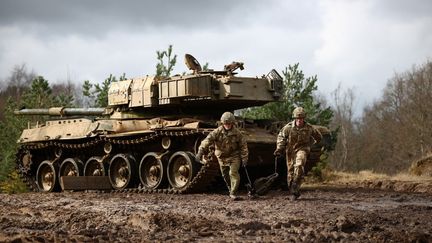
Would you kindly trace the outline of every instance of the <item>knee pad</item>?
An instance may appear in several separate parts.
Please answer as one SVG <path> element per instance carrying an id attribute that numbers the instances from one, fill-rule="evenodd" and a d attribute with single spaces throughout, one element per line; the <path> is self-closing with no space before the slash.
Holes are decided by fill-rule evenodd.
<path id="1" fill-rule="evenodd" d="M 301 150 L 296 153 L 295 162 L 295 167 L 301 166 L 303 167 L 305 165 L 307 157 L 307 155 L 305 151 L 304 151 Z"/>

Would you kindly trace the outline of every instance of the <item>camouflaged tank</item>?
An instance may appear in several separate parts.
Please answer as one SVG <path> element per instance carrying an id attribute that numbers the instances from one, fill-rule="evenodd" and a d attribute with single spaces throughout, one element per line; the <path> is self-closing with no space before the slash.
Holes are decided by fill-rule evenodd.
<path id="1" fill-rule="evenodd" d="M 45 115 L 55 119 L 51 119 L 42 124 L 38 123 L 24 130 L 19 140 L 16 165 L 21 176 L 31 190 L 46 192 L 65 190 L 130 190 L 146 192 L 184 193 L 211 190 L 214 182 L 220 174 L 218 165 L 211 150 L 204 161 L 196 161 L 195 154 L 201 141 L 214 129 L 218 126 L 218 120 L 223 112 L 261 105 L 279 100 L 282 89 L 282 77 L 274 70 L 260 77 L 237 77 L 235 71 L 243 68 L 243 63 L 235 62 L 225 66 L 223 71 L 203 71 L 197 60 L 187 53 L 184 61 L 192 73 L 164 78 L 158 78 L 147 76 L 112 83 L 109 89 L 107 108 L 71 108 L 57 107 L 45 109 L 25 109 L 14 112 L 18 115 Z M 259 172 L 264 167 L 272 167 L 274 159 L 272 153 L 275 147 L 277 129 L 269 122 L 238 119 L 237 124 L 246 137 L 250 153 L 249 158 L 249 166 Z M 316 147 L 310 158 L 310 163 L 314 164 L 319 160 L 321 145 Z"/>

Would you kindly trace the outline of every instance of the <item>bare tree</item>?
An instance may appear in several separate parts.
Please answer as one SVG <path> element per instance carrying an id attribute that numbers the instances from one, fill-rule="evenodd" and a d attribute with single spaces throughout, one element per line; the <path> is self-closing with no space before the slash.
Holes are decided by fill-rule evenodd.
<path id="1" fill-rule="evenodd" d="M 425 155 L 432 150 L 432 107 L 429 102 L 432 98 L 432 63 L 428 61 L 426 64 L 417 67 L 413 67 L 411 71 L 396 75 L 388 81 L 381 99 L 370 106 L 365 108 L 357 136 L 359 140 L 357 146 L 358 159 L 363 154 L 362 160 L 359 164 L 360 169 L 371 168 L 380 172 L 395 173 L 407 169 L 413 160 L 417 158 Z"/>
<path id="2" fill-rule="evenodd" d="M 32 71 L 28 71 L 25 63 L 20 65 L 15 65 L 12 71 L 10 76 L 7 81 L 7 88 L 12 92 L 10 93 L 14 98 L 15 100 L 19 100 L 25 88 L 29 86 L 31 82 L 36 76 L 36 74 Z"/>
<path id="3" fill-rule="evenodd" d="M 2 87 L 0 91 L 0 110 L 4 111 L 6 105 L 7 99 L 11 99 L 14 101 L 20 101 L 25 90 L 30 86 L 31 82 L 37 75 L 32 71 L 28 71 L 25 63 L 20 65 L 15 65 L 11 72 L 10 76 L 2 81 Z M 3 111 L 0 115 L 0 120 L 4 120 L 4 114 Z"/>
<path id="4" fill-rule="evenodd" d="M 348 89 L 343 92 L 340 83 L 337 88 L 332 93 L 334 104 L 333 110 L 334 112 L 334 117 L 333 121 L 331 125 L 334 128 L 338 128 L 339 131 L 338 140 L 335 151 L 332 155 L 332 164 L 335 169 L 347 169 L 347 165 L 349 153 L 353 146 L 352 141 L 354 134 L 353 108 L 355 97 L 352 89 Z"/>

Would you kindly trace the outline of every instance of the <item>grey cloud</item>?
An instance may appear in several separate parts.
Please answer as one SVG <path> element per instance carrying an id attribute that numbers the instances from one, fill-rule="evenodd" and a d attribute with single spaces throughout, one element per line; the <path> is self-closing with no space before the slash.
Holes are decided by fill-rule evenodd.
<path id="1" fill-rule="evenodd" d="M 18 26 L 26 28 L 31 31 L 43 31 L 47 34 L 56 33 L 69 33 L 98 34 L 113 30 L 138 30 L 147 28 L 168 26 L 175 28 L 203 28 L 222 24 L 225 17 L 238 15 L 237 21 L 241 23 L 243 14 L 242 8 L 246 7 L 258 12 L 262 4 L 260 1 L 249 1 L 245 0 L 233 1 L 228 0 L 210 1 L 198 1 L 188 0 L 182 1 L 172 0 L 150 1 L 119 1 L 115 0 L 99 1 L 89 1 L 85 0 L 71 1 L 46 0 L 40 1 L 19 1 L 8 0 L 0 2 L 0 25 Z"/>
<path id="2" fill-rule="evenodd" d="M 201 29 L 223 31 L 228 28 L 240 28 L 253 24 L 267 24 L 283 28 L 298 29 L 306 28 L 311 25 L 316 25 L 318 20 L 315 16 L 318 15 L 315 2 L 307 2 L 272 0 L 265 1 L 253 0 L 220 0 L 216 1 L 172 0 L 147 1 L 133 0 L 126 1 L 110 0 L 103 1 L 99 0 L 78 0 L 74 1 L 42 0 L 36 1 L 30 0 L 24 1 L 6 0 L 0 2 L 0 26 L 15 26 L 34 35 L 50 37 L 54 35 L 74 34 L 100 37 L 110 31 L 122 32 L 129 31 L 143 32 L 149 29 L 162 29 L 167 28 L 171 31 L 183 31 Z M 281 8 L 281 3 L 289 6 Z"/>
<path id="3" fill-rule="evenodd" d="M 432 8 L 432 1 L 428 0 L 415 0 L 411 1 L 401 0 L 383 0 L 381 1 L 376 1 L 374 7 L 372 11 L 381 17 L 388 17 L 393 19 L 406 20 L 410 20 L 420 18 L 431 18 Z"/>

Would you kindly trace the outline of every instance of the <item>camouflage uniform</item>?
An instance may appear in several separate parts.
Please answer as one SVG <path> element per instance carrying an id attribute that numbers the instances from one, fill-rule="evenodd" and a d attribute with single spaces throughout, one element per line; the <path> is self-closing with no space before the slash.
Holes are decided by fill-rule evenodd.
<path id="1" fill-rule="evenodd" d="M 230 191 L 230 195 L 236 195 L 240 181 L 239 169 L 242 162 L 246 163 L 248 159 L 248 151 L 247 144 L 241 132 L 237 128 L 233 127 L 229 130 L 227 130 L 222 126 L 221 126 L 214 130 L 201 142 L 198 154 L 201 154 L 208 149 L 210 145 L 215 145 L 215 154 L 218 160 L 223 177 Z"/>
<path id="2" fill-rule="evenodd" d="M 288 187 L 289 187 L 291 192 L 297 197 L 299 196 L 299 189 L 304 171 L 304 167 L 312 145 L 321 141 L 322 136 L 320 132 L 314 128 L 308 123 L 304 122 L 303 126 L 299 127 L 295 125 L 295 121 L 290 122 L 281 129 L 277 137 L 277 147 L 274 155 L 281 153 L 285 149 L 286 153 L 287 169 L 288 169 L 287 176 Z"/>

